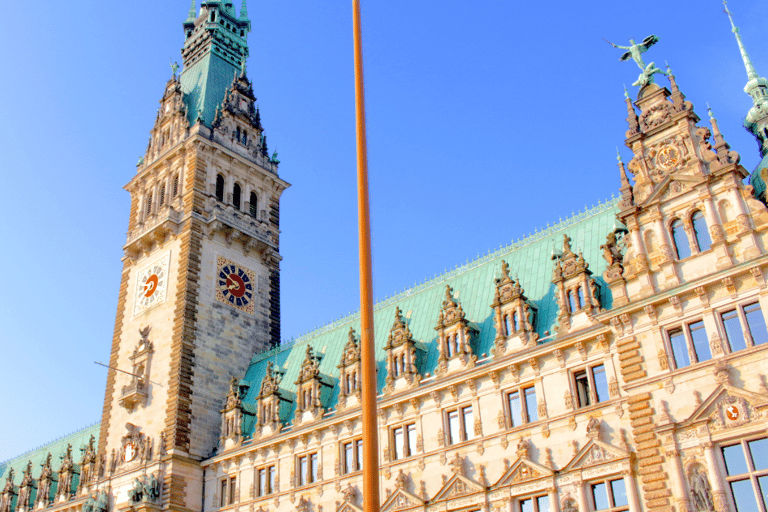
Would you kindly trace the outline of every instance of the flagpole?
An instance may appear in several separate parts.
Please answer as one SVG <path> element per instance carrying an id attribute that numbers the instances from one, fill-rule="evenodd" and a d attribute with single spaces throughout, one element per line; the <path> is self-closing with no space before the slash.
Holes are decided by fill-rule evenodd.
<path id="1" fill-rule="evenodd" d="M 353 24 L 354 48 L 356 123 L 359 247 L 360 274 L 361 324 L 361 373 L 363 444 L 363 512 L 379 512 L 379 483 L 377 410 L 376 397 L 377 386 L 373 322 L 373 308 L 370 221 L 367 166 L 367 152 L 361 27 L 360 0 L 353 0 Z"/>

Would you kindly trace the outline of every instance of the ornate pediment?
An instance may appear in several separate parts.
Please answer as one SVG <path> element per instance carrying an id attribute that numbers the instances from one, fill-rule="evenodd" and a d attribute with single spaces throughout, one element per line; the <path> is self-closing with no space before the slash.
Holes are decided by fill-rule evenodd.
<path id="1" fill-rule="evenodd" d="M 646 207 L 655 202 L 662 199 L 668 199 L 685 192 L 697 185 L 706 181 L 706 177 L 700 176 L 679 174 L 673 176 L 671 175 L 665 176 L 650 193 L 648 197 L 637 203 L 641 207 Z"/>
<path id="2" fill-rule="evenodd" d="M 737 427 L 750 422 L 759 417 L 760 411 L 768 408 L 768 402 L 764 396 L 731 385 L 722 382 L 683 423 L 685 426 L 700 422 L 708 422 L 711 430 L 720 430 Z"/>
<path id="3" fill-rule="evenodd" d="M 344 368 L 350 366 L 359 361 L 361 356 L 359 343 L 357 341 L 356 334 L 354 328 L 350 327 L 348 335 L 348 341 L 344 348 L 341 361 L 338 368 Z"/>
<path id="4" fill-rule="evenodd" d="M 465 318 L 465 314 L 460 304 L 453 296 L 453 289 L 448 285 L 446 285 L 445 296 L 439 316 L 438 320 L 438 324 L 435 328 L 439 330 L 452 326 L 457 323 L 467 324 L 468 322 Z"/>
<path id="5" fill-rule="evenodd" d="M 581 253 L 577 254 L 572 251 L 571 244 L 571 239 L 566 233 L 563 237 L 563 245 L 561 253 L 553 257 L 556 261 L 552 280 L 555 282 L 571 278 L 579 274 L 584 273 L 591 275 L 591 271 L 589 271 L 588 266 Z"/>
<path id="6" fill-rule="evenodd" d="M 507 304 L 517 299 L 527 300 L 523 290 L 518 280 L 512 279 L 509 274 L 509 266 L 506 261 L 502 261 L 502 277 L 495 280 L 495 284 L 496 288 L 495 293 L 494 300 L 491 307 L 495 307 Z"/>
<path id="7" fill-rule="evenodd" d="M 395 348 L 407 343 L 414 343 L 412 335 L 399 307 L 397 307 L 395 313 L 395 320 L 391 329 L 384 349 L 387 350 L 393 348 Z"/>
<path id="8" fill-rule="evenodd" d="M 386 499 L 379 509 L 383 512 L 402 510 L 424 506 L 424 500 L 402 488 L 396 488 L 394 492 L 386 498 Z"/>
<path id="9" fill-rule="evenodd" d="M 279 385 L 282 379 L 283 374 L 279 370 L 275 370 L 273 362 L 271 360 L 267 365 L 265 375 L 262 381 L 258 398 L 260 399 L 275 394 L 279 394 Z"/>
<path id="10" fill-rule="evenodd" d="M 445 483 L 435 496 L 429 501 L 432 503 L 448 500 L 485 491 L 485 487 L 479 483 L 459 473 L 454 473 Z"/>
<path id="11" fill-rule="evenodd" d="M 347 501 L 344 501 L 339 503 L 336 509 L 336 512 L 363 512 L 363 509 L 355 504 Z"/>
<path id="12" fill-rule="evenodd" d="M 530 480 L 551 477 L 555 474 L 551 469 L 525 458 L 518 458 L 492 487 L 495 488 L 521 483 Z"/>
<path id="13" fill-rule="evenodd" d="M 294 384 L 299 385 L 311 380 L 320 378 L 320 369 L 319 371 L 320 356 L 315 355 L 311 346 L 307 344 L 305 358 L 302 364 L 297 381 Z"/>
<path id="14" fill-rule="evenodd" d="M 579 469 L 622 460 L 629 460 L 630 455 L 627 451 L 604 442 L 597 439 L 590 439 L 579 451 L 562 471 L 563 472 Z"/>

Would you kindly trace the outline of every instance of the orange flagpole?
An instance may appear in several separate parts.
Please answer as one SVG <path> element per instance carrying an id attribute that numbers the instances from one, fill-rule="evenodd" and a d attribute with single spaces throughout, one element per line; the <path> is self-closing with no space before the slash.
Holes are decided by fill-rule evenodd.
<path id="1" fill-rule="evenodd" d="M 358 207 L 360 280 L 361 316 L 361 371 L 363 444 L 363 512 L 379 512 L 379 477 L 377 420 L 375 350 L 374 342 L 370 222 L 367 167 L 367 153 L 361 28 L 360 0 L 353 0 L 353 20 L 356 118 Z"/>

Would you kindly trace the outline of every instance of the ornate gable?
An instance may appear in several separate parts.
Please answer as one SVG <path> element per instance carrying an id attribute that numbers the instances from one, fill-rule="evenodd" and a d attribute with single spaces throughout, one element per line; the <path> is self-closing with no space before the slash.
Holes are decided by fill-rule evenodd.
<path id="1" fill-rule="evenodd" d="M 403 510 L 421 507 L 424 505 L 424 500 L 402 488 L 396 488 L 394 492 L 388 496 L 380 508 L 381 512 L 386 512 Z"/>
<path id="2" fill-rule="evenodd" d="M 342 408 L 347 407 L 349 398 L 355 398 L 359 403 L 360 397 L 361 368 L 360 365 L 361 354 L 355 331 L 351 326 L 348 335 L 348 341 L 343 351 L 341 361 L 337 368 L 340 370 L 339 379 L 339 388 L 338 407 Z"/>
<path id="3" fill-rule="evenodd" d="M 403 317 L 400 308 L 396 306 L 395 315 L 395 320 L 388 336 L 384 349 L 387 355 L 387 373 L 384 393 L 391 393 L 400 382 L 404 383 L 404 387 L 410 387 L 418 384 L 418 363 L 416 343 L 413 339 L 407 323 Z"/>
<path id="4" fill-rule="evenodd" d="M 715 431 L 738 427 L 749 423 L 760 416 L 762 411 L 768 410 L 768 401 L 764 396 L 734 386 L 728 383 L 721 383 L 682 424 L 680 428 L 703 422 L 709 425 L 710 430 Z"/>
<path id="5" fill-rule="evenodd" d="M 549 468 L 534 462 L 526 458 L 518 458 L 492 487 L 495 488 L 519 484 L 531 480 L 546 478 L 554 476 L 554 472 Z"/>
<path id="6" fill-rule="evenodd" d="M 220 442 L 225 450 L 235 446 L 239 446 L 242 439 L 242 429 L 243 411 L 242 400 L 250 386 L 245 382 L 233 377 L 230 382 L 230 386 L 226 396 L 224 408 L 220 411 L 221 415 L 221 425 Z"/>
<path id="7" fill-rule="evenodd" d="M 145 155 L 139 162 L 139 166 L 151 163 L 171 147 L 187 137 L 189 133 L 189 123 L 187 119 L 187 109 L 180 80 L 176 75 L 174 70 L 174 75 L 167 83 L 157 112 L 154 126 L 150 133 L 150 138 Z"/>
<path id="8" fill-rule="evenodd" d="M 465 369 L 474 367 L 477 357 L 473 352 L 471 344 L 473 335 L 477 329 L 471 327 L 459 302 L 453 296 L 453 289 L 446 284 L 445 296 L 435 329 L 438 333 L 438 347 L 439 353 L 437 375 L 441 376 L 453 370 Z"/>
<path id="9" fill-rule="evenodd" d="M 280 383 L 284 374 L 275 368 L 271 360 L 267 365 L 265 375 L 261 383 L 259 394 L 257 398 L 257 424 L 255 430 L 254 435 L 258 436 L 281 431 L 282 426 L 281 419 L 281 408 L 282 402 L 289 402 L 289 400 L 283 397 L 280 388 Z"/>
<path id="10" fill-rule="evenodd" d="M 430 501 L 430 503 L 445 501 L 464 496 L 484 492 L 486 487 L 459 473 L 454 473 L 445 483 L 434 497 Z"/>
<path id="11" fill-rule="evenodd" d="M 321 386 L 326 385 L 322 380 L 319 366 L 321 358 L 314 353 L 311 346 L 307 345 L 305 357 L 301 367 L 297 381 L 295 383 L 297 386 L 297 400 L 295 416 L 295 423 L 297 424 L 310 419 L 320 419 L 325 411 L 322 405 Z"/>
<path id="12" fill-rule="evenodd" d="M 519 280 L 512 279 L 509 274 L 509 267 L 506 261 L 502 261 L 502 277 L 495 280 L 495 293 L 493 302 L 491 306 L 494 312 L 494 322 L 496 330 L 496 336 L 492 353 L 497 357 L 504 355 L 508 349 L 508 342 L 513 339 L 517 340 L 517 344 L 523 347 L 536 342 L 538 335 L 534 330 L 536 307 L 528 301 L 520 284 Z"/>
<path id="13" fill-rule="evenodd" d="M 623 462 L 629 465 L 630 457 L 630 453 L 622 449 L 611 445 L 597 439 L 590 439 L 577 453 L 571 461 L 563 468 L 563 472 L 615 462 Z"/>
<path id="14" fill-rule="evenodd" d="M 591 319 L 601 308 L 599 297 L 599 288 L 581 252 L 577 255 L 571 248 L 571 239 L 566 233 L 563 237 L 563 244 L 561 252 L 553 255 L 555 262 L 553 273 L 552 282 L 557 287 L 556 298 L 559 309 L 558 314 L 559 328 L 561 332 L 569 330 L 577 323 L 581 323 L 585 320 L 589 320 L 588 325 L 593 323 Z"/>

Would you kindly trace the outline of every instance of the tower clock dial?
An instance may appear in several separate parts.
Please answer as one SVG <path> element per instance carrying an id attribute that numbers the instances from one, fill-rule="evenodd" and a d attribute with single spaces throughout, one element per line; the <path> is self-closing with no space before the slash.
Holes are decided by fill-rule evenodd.
<path id="1" fill-rule="evenodd" d="M 254 313 L 255 272 L 220 256 L 217 259 L 217 272 L 215 284 L 216 290 L 216 299 L 235 308 L 250 314 Z"/>
<path id="2" fill-rule="evenodd" d="M 170 252 L 158 260 L 138 272 L 135 292 L 134 309 L 134 316 L 142 313 L 155 305 L 165 301 L 167 289 L 168 272 L 170 257 Z"/>

